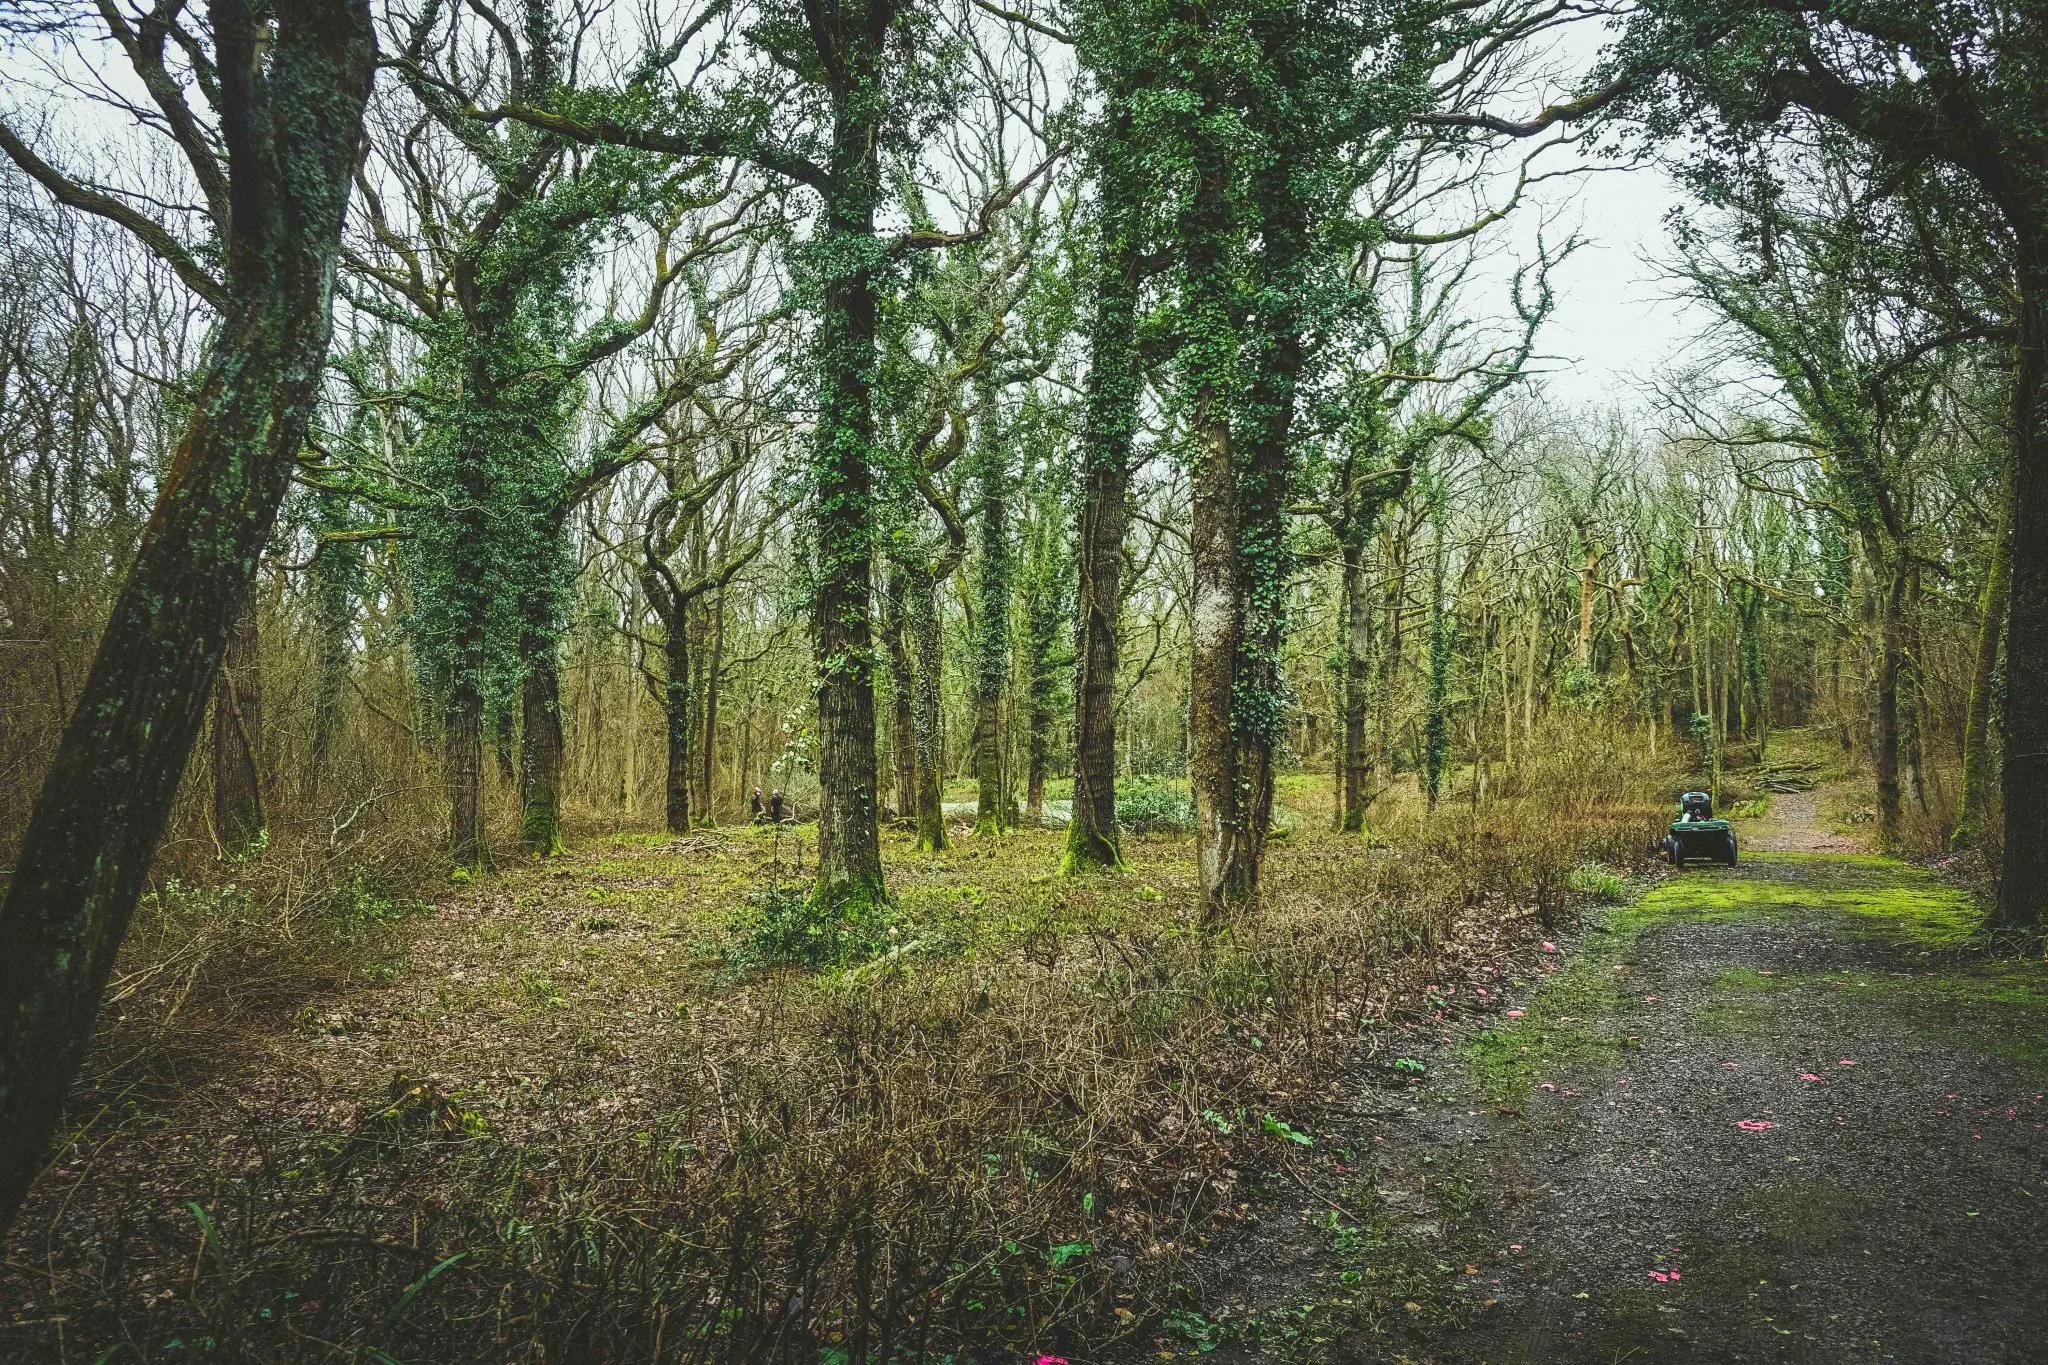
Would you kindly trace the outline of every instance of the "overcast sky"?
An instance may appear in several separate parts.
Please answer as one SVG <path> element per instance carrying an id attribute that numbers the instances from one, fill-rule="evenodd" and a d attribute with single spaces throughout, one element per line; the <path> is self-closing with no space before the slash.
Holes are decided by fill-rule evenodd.
<path id="1" fill-rule="evenodd" d="M 1683 196 L 1668 177 L 1652 165 L 1549 181 L 1533 188 L 1521 207 L 1492 237 L 1493 245 L 1467 299 L 1475 313 L 1509 319 L 1505 286 L 1517 263 L 1531 259 L 1539 230 L 1553 242 L 1575 229 L 1585 243 L 1555 275 L 1556 310 L 1541 339 L 1545 390 L 1565 405 L 1641 407 L 1647 380 L 1679 362 L 1701 329 L 1697 306 L 1672 299 L 1653 262 L 1670 253 L 1664 215 Z M 1580 85 L 1596 61 L 1605 36 L 1597 26 L 1585 23 L 1564 30 L 1544 62 L 1549 80 L 1505 97 L 1515 107 L 1500 112 L 1522 115 Z M 45 84 L 42 78 L 23 83 L 22 54 L 0 51 L 0 76 L 14 97 L 0 99 L 0 107 L 23 113 L 45 103 L 27 87 Z M 116 141 L 125 132 L 103 107 L 70 103 L 64 113 L 75 148 L 81 127 L 103 131 Z M 119 85 L 129 74 L 117 67 L 105 73 Z"/>

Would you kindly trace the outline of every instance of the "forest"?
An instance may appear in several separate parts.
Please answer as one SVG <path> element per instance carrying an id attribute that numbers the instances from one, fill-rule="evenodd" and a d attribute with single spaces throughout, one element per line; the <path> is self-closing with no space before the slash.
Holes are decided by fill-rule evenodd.
<path id="1" fill-rule="evenodd" d="M 11 0 L 0 27 L 0 1359 L 26 1361 L 1019 1362 L 1861 1359 L 2030 1360 L 2048 1319 L 2040 1242 L 2026 1204 L 2048 1196 L 2048 351 L 2048 12 L 1991 0 Z M 1601 233 L 1592 185 L 1672 194 L 1645 266 L 1689 344 L 1629 376 L 1573 385 L 1560 323 Z M 1689 791 L 1726 822 L 1726 868 L 1687 867 L 1665 832 Z"/>

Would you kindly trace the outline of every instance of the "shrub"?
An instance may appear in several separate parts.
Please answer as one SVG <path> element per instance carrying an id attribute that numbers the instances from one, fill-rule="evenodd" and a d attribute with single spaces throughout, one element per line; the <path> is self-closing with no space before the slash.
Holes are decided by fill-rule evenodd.
<path id="1" fill-rule="evenodd" d="M 1160 779 L 1142 779 L 1119 785 L 1116 803 L 1116 817 L 1120 828 L 1133 833 L 1188 832 L 1194 829 L 1194 808 L 1191 793 L 1183 787 Z"/>
<path id="2" fill-rule="evenodd" d="M 1622 879 L 1614 873 L 1596 865 L 1583 865 L 1574 869 L 1569 878 L 1570 889 L 1606 904 L 1619 903 L 1624 897 L 1624 885 Z"/>

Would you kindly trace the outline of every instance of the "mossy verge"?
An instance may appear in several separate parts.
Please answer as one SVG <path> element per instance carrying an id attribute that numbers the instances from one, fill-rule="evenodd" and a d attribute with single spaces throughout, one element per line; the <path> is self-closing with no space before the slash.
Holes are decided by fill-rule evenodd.
<path id="1" fill-rule="evenodd" d="M 1493 1104 L 1518 1109 L 1540 1079 L 1610 1063 L 1635 1043 L 1624 1019 L 1618 1019 L 1624 996 L 1614 983 L 1622 960 L 1639 935 L 1661 924 L 1723 922 L 1797 911 L 1846 914 L 1879 939 L 1936 951 L 1958 949 L 1980 933 L 1984 914 L 1969 897 L 1920 868 L 1874 855 L 1772 853 L 1753 856 L 1738 870 L 1682 873 L 1652 886 L 1634 901 L 1594 918 L 1571 961 L 1541 981 L 1524 1005 L 1522 1018 L 1480 1030 L 1463 1048 L 1472 1081 Z M 1703 1028 L 1746 1033 L 1766 1024 L 1736 1002 L 1701 1020 Z"/>

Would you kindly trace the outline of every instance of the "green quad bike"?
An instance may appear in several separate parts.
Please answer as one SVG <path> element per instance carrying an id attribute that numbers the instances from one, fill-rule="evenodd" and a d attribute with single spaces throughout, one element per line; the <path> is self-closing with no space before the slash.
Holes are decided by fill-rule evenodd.
<path id="1" fill-rule="evenodd" d="M 1686 792 L 1680 797 L 1678 819 L 1672 822 L 1662 844 L 1663 854 L 1672 865 L 1682 868 L 1689 859 L 1710 859 L 1732 866 L 1736 865 L 1738 856 L 1737 840 L 1729 821 L 1713 818 L 1711 797 L 1706 792 Z"/>

